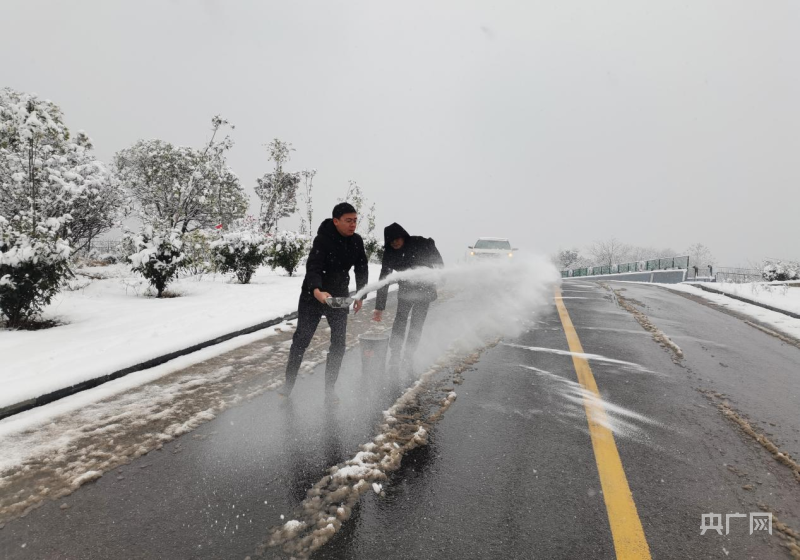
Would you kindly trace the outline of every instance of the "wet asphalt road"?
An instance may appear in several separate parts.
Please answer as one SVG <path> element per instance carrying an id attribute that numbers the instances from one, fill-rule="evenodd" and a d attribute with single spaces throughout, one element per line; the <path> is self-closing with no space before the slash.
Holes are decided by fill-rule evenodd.
<path id="1" fill-rule="evenodd" d="M 723 401 L 783 450 L 800 457 L 799 349 L 746 325 L 742 320 L 655 286 L 612 284 L 682 348 L 685 357 L 676 364 L 670 351 L 657 344 L 608 290 L 589 282 L 570 282 L 563 285 L 564 302 L 586 352 L 624 363 L 590 359 L 590 365 L 611 420 L 616 444 L 653 558 L 790 558 L 778 533 L 749 535 L 747 519 L 733 519 L 729 535 L 700 534 L 701 513 L 750 513 L 766 507 L 791 529 L 800 530 L 800 483 L 786 467 L 718 410 Z M 554 304 L 522 335 L 487 349 L 454 388 L 459 397 L 430 431 L 429 443 L 406 454 L 400 469 L 391 474 L 381 495 L 367 491 L 334 538 L 313 554 L 311 558 L 615 558 L 615 548 L 572 357 L 540 349 L 566 351 L 569 347 Z M 252 558 L 273 528 L 292 518 L 309 490 L 331 467 L 350 458 L 374 437 L 382 415 L 403 389 L 389 380 L 363 377 L 357 353 L 349 352 L 338 386 L 341 403 L 327 406 L 322 397 L 323 378 L 320 372 L 300 380 L 288 403 L 271 392 L 226 411 L 194 431 L 55 502 L 50 502 L 0 529 L 0 557 L 62 559 L 151 558 Z M 275 547 L 264 550 L 264 557 L 287 557 Z M 438 374 L 447 385 L 449 371 Z"/>

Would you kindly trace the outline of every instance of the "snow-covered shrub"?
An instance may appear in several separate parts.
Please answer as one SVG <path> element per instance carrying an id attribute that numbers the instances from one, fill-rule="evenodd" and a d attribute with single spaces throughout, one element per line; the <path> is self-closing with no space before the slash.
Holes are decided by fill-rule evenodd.
<path id="1" fill-rule="evenodd" d="M 291 277 L 310 248 L 310 241 L 309 237 L 298 233 L 284 230 L 277 233 L 270 237 L 270 263 L 273 269 L 279 267 L 287 271 Z"/>
<path id="2" fill-rule="evenodd" d="M 210 244 L 218 270 L 223 273 L 233 272 L 240 283 L 247 284 L 258 267 L 266 263 L 270 255 L 270 247 L 267 236 L 259 232 L 245 229 L 246 230 L 235 231 L 223 234 L 219 239 Z"/>
<path id="3" fill-rule="evenodd" d="M 215 268 L 215 257 L 212 250 L 212 244 L 217 237 L 217 233 L 199 229 L 183 235 L 183 251 L 185 255 L 185 259 L 183 268 L 190 274 L 194 275 L 212 272 Z"/>
<path id="4" fill-rule="evenodd" d="M 184 263 L 185 257 L 180 231 L 176 229 L 169 229 L 157 230 L 150 226 L 145 226 L 138 235 L 130 235 L 125 239 L 129 250 L 127 260 L 132 266 L 132 270 L 143 275 L 157 291 L 157 297 L 162 297 L 166 286 L 173 280 Z"/>
<path id="5" fill-rule="evenodd" d="M 767 281 L 781 281 L 796 280 L 800 279 L 800 263 L 780 261 L 766 261 L 762 268 L 762 277 Z"/>
<path id="6" fill-rule="evenodd" d="M 381 262 L 383 257 L 384 249 L 383 243 L 374 236 L 373 235 L 369 235 L 364 238 L 364 248 L 368 261 L 373 261 L 373 259 L 377 262 Z"/>
<path id="7" fill-rule="evenodd" d="M 7 317 L 8 325 L 12 327 L 18 327 L 39 313 L 58 292 L 65 276 L 68 272 L 68 261 L 71 249 L 67 242 L 58 235 L 68 217 L 61 220 L 51 218 L 42 223 L 32 225 L 30 217 L 16 216 L 11 222 L 0 215 L 0 311 Z"/>

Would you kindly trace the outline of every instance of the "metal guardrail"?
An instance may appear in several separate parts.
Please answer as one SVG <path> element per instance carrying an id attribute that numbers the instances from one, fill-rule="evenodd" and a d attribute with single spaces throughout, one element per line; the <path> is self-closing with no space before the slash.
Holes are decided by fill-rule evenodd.
<path id="1" fill-rule="evenodd" d="M 660 258 L 634 262 L 619 264 L 608 266 L 596 266 L 574 269 L 562 270 L 561 273 L 562 278 L 602 275 L 648 271 L 679 269 L 689 269 L 689 256 L 678 256 L 674 257 Z"/>
<path id="2" fill-rule="evenodd" d="M 654 259 L 645 261 L 645 270 L 649 271 L 654 270 L 662 270 L 678 268 L 683 269 L 689 267 L 689 256 L 681 256 L 679 257 L 673 257 Z"/>
<path id="3" fill-rule="evenodd" d="M 590 268 L 581 268 L 578 269 L 562 270 L 560 275 L 564 278 L 569 277 L 575 277 L 588 276 Z"/>
<path id="4" fill-rule="evenodd" d="M 764 278 L 761 270 L 757 269 L 735 268 L 717 268 L 715 276 L 715 282 L 745 283 L 752 282 L 763 282 Z"/>
<path id="5" fill-rule="evenodd" d="M 91 242 L 91 250 L 96 250 L 102 252 L 112 253 L 116 251 L 122 243 L 122 239 L 116 239 L 112 240 L 95 240 Z"/>
<path id="6" fill-rule="evenodd" d="M 117 253 L 122 245 L 123 241 L 122 239 L 107 239 L 103 240 L 92 240 L 90 244 L 82 248 L 79 252 L 81 255 L 86 256 L 93 252 L 101 254 L 117 254 Z"/>

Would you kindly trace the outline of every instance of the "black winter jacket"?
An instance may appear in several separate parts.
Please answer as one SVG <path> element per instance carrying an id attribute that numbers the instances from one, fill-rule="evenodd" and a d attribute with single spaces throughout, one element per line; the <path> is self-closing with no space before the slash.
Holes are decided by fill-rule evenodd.
<path id="1" fill-rule="evenodd" d="M 368 283 L 368 264 L 362 238 L 358 234 L 348 237 L 342 236 L 337 230 L 331 218 L 323 221 L 319 228 L 306 264 L 306 273 L 302 287 L 301 298 L 315 300 L 313 293 L 316 288 L 329 293 L 335 297 L 345 297 L 349 295 L 350 269 L 355 267 L 356 284 L 358 291 Z"/>
<path id="2" fill-rule="evenodd" d="M 380 281 L 394 271 L 402 271 L 422 267 L 443 267 L 443 261 L 433 239 L 419 236 L 410 236 L 398 223 L 394 223 L 384 229 L 384 238 L 385 244 L 380 275 Z M 399 281 L 398 299 L 428 302 L 432 302 L 438 297 L 435 283 Z M 385 309 L 389 286 L 379 288 L 377 295 L 375 309 L 380 310 Z M 399 250 L 392 249 L 390 242 L 401 237 L 405 239 L 404 244 Z"/>

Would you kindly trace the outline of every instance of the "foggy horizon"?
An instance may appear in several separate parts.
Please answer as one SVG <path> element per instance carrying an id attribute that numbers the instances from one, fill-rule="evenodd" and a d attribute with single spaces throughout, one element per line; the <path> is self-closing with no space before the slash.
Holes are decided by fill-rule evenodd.
<path id="1" fill-rule="evenodd" d="M 798 203 L 798 94 L 800 78 L 787 70 L 799 66 L 798 5 L 708 2 L 685 5 L 618 2 L 611 6 L 530 4 L 414 3 L 397 8 L 357 3 L 284 4 L 191 2 L 119 4 L 88 2 L 78 5 L 12 1 L 5 6 L 7 29 L 2 38 L 3 86 L 37 94 L 61 106 L 70 131 L 86 130 L 100 159 L 110 165 L 114 154 L 143 138 L 197 147 L 209 139 L 211 117 L 219 114 L 236 126 L 228 160 L 250 197 L 249 214 L 258 215 L 255 180 L 273 168 L 263 145 L 277 137 L 296 148 L 286 170 L 317 169 L 314 192 L 314 230 L 354 179 L 377 210 L 377 238 L 392 221 L 402 224 L 411 234 L 435 238 L 447 262 L 458 261 L 479 236 L 507 237 L 521 251 L 551 255 L 560 249 L 579 248 L 585 256 L 591 243 L 614 238 L 626 244 L 683 252 L 695 242 L 707 245 L 719 266 L 749 266 L 766 257 L 800 260 L 792 234 Z M 48 40 L 26 41 L 33 28 Z M 281 228 L 296 228 L 295 218 L 281 220 Z"/>

